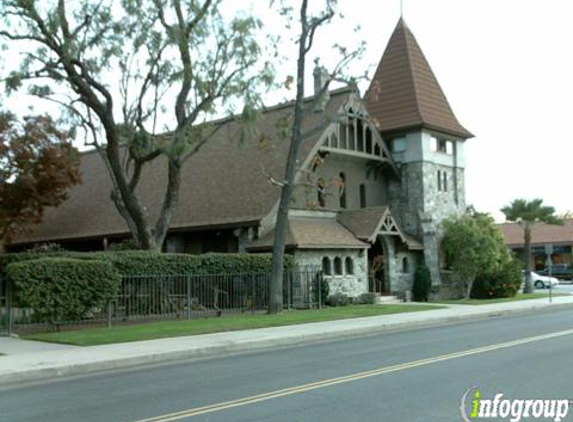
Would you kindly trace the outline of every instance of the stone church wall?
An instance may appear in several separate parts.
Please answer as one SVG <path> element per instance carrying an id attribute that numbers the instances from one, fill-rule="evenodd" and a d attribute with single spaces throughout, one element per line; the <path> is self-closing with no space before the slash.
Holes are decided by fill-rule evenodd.
<path id="1" fill-rule="evenodd" d="M 330 274 L 324 274 L 324 278 L 329 284 L 331 294 L 339 292 L 345 294 L 350 297 L 356 297 L 368 291 L 368 271 L 367 254 L 366 250 L 358 249 L 332 249 L 310 250 L 295 250 L 295 260 L 298 265 L 303 266 L 309 266 L 322 267 L 324 257 L 330 259 Z M 334 261 L 338 258 L 342 261 L 341 274 L 336 274 Z M 346 266 L 346 262 L 347 258 L 351 260 L 353 268 L 352 274 L 348 273 Z"/>

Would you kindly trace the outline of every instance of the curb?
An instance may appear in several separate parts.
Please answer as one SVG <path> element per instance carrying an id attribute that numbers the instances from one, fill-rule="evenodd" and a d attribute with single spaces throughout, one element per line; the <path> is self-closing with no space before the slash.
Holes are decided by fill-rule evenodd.
<path id="1" fill-rule="evenodd" d="M 101 359 L 81 364 L 56 365 L 29 369 L 0 371 L 0 386 L 13 386 L 30 382 L 62 378 L 120 369 L 134 368 L 146 365 L 173 362 L 183 360 L 211 357 L 222 357 L 230 354 L 260 351 L 276 348 L 289 347 L 324 341 L 338 340 L 368 335 L 373 335 L 404 330 L 431 327 L 460 322 L 477 321 L 495 317 L 499 317 L 533 313 L 537 311 L 548 311 L 573 306 L 573 303 L 544 303 L 521 309 L 509 309 L 491 310 L 475 314 L 429 318 L 425 320 L 389 323 L 367 324 L 363 327 L 351 327 L 316 333 L 287 333 L 279 338 L 264 338 L 260 340 L 236 341 L 223 341 L 219 344 L 205 347 L 195 347 L 185 350 L 179 350 L 134 356 L 117 357 L 110 359 Z M 366 321 L 373 317 L 364 317 Z"/>

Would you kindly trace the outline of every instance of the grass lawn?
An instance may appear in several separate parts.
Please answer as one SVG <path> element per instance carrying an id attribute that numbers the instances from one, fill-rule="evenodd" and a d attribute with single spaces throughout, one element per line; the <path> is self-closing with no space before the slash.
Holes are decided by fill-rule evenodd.
<path id="1" fill-rule="evenodd" d="M 525 300 L 548 298 L 550 294 L 547 292 L 537 292 L 529 294 L 518 293 L 515 297 L 509 298 L 483 299 L 464 299 L 454 300 L 440 301 L 435 303 L 444 304 L 449 304 L 472 305 L 483 305 L 497 303 Z M 553 297 L 562 296 L 569 296 L 566 294 L 557 294 L 553 293 Z"/>
<path id="2" fill-rule="evenodd" d="M 228 316 L 217 318 L 212 318 L 176 321 L 144 323 L 126 326 L 117 326 L 110 328 L 95 328 L 80 330 L 33 334 L 24 337 L 25 339 L 85 346 L 146 340 L 170 337 L 183 336 L 238 330 L 281 326 L 333 320 L 420 311 L 439 309 L 444 307 L 433 305 L 352 305 L 344 307 L 325 308 L 320 310 L 309 310 L 287 311 L 279 315 L 269 315 L 263 314 L 251 315 Z"/>

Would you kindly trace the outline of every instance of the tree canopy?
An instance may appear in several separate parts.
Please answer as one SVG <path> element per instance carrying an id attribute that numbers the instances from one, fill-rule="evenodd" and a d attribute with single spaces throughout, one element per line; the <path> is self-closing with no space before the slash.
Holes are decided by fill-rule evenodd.
<path id="1" fill-rule="evenodd" d="M 530 273 L 531 269 L 531 241 L 532 231 L 537 223 L 542 222 L 548 224 L 559 225 L 563 225 L 563 220 L 556 215 L 554 207 L 543 205 L 543 200 L 538 198 L 530 201 L 523 199 L 516 199 L 506 206 L 501 209 L 508 221 L 515 222 L 521 226 L 524 232 L 524 260 L 526 275 L 526 280 L 524 292 L 529 293 L 533 292 Z"/>
<path id="2" fill-rule="evenodd" d="M 530 201 L 523 199 L 514 199 L 509 205 L 505 206 L 501 209 L 508 221 L 516 222 L 522 226 L 531 226 L 538 222 L 543 222 L 549 224 L 554 224 L 559 225 L 563 224 L 562 220 L 555 214 L 555 208 L 551 206 L 543 205 L 543 200 L 538 198 Z"/>
<path id="3" fill-rule="evenodd" d="M 12 114 L 4 112 L 0 114 L 0 242 L 7 243 L 17 234 L 40 222 L 46 207 L 60 205 L 66 198 L 68 188 L 80 182 L 80 175 L 78 169 L 79 155 L 76 149 L 71 145 L 72 133 L 58 128 L 49 116 L 27 116 L 21 121 Z"/>
<path id="4" fill-rule="evenodd" d="M 0 39 L 14 48 L 21 47 L 21 66 L 3 79 L 8 92 L 25 89 L 30 94 L 61 106 L 67 119 L 83 130 L 87 144 L 97 149 L 103 159 L 113 186 L 111 197 L 138 246 L 147 249 L 160 249 L 169 227 L 172 213 L 177 203 L 181 180 L 180 171 L 186 160 L 200 149 L 219 128 L 206 122 L 216 113 L 235 112 L 236 103 L 244 104 L 242 117 L 248 118 L 260 104 L 259 87 L 272 81 L 272 66 L 261 58 L 260 40 L 255 37 L 262 23 L 251 15 L 239 14 L 229 19 L 220 13 L 221 0 L 100 0 L 64 1 L 7 0 L 0 3 Z M 145 204 L 138 193 L 137 188 L 146 165 L 161 156 L 168 170 L 161 204 Z M 149 213 L 149 207 L 158 207 L 159 213 Z M 151 214 L 158 216 L 151 222 Z"/>
<path id="5" fill-rule="evenodd" d="M 442 245 L 449 268 L 459 277 L 464 287 L 465 298 L 469 298 L 476 277 L 482 273 L 493 273 L 500 264 L 509 258 L 509 252 L 504 243 L 503 237 L 493 218 L 489 215 L 469 210 L 470 211 L 458 217 L 451 217 L 443 221 L 444 235 Z"/>

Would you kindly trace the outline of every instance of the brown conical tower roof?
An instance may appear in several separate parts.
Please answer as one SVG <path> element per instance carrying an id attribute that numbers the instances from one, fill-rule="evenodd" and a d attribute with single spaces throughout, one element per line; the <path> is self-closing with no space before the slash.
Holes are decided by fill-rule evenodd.
<path id="1" fill-rule="evenodd" d="M 474 136 L 460 124 L 454 114 L 430 66 L 414 36 L 401 17 L 392 35 L 365 96 L 365 101 L 371 116 L 375 119 L 380 130 L 385 133 L 424 127 L 466 139 Z"/>

